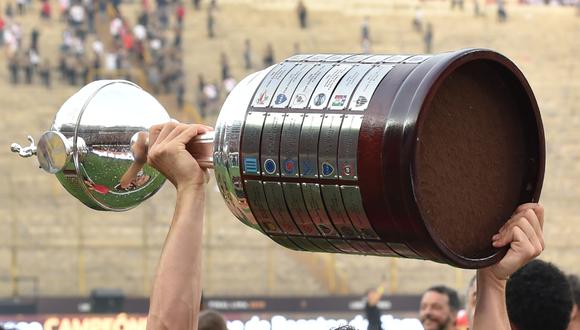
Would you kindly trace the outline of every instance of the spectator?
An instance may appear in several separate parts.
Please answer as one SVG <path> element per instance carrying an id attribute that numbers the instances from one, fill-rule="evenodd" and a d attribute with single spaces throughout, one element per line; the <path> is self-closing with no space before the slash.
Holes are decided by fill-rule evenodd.
<path id="1" fill-rule="evenodd" d="M 215 20 L 213 9 L 210 7 L 207 12 L 207 28 L 208 38 L 212 39 L 213 37 L 214 39 Z"/>
<path id="2" fill-rule="evenodd" d="M 88 33 L 90 34 L 94 34 L 95 32 L 95 25 L 96 7 L 94 3 L 94 0 L 85 0 L 85 8 L 87 19 L 87 25 Z"/>
<path id="3" fill-rule="evenodd" d="M 179 1 L 176 10 L 176 17 L 178 28 L 179 29 L 181 30 L 183 28 L 183 24 L 185 13 L 185 8 L 182 1 Z"/>
<path id="4" fill-rule="evenodd" d="M 505 0 L 497 0 L 497 11 L 498 21 L 501 23 L 505 22 L 507 19 L 507 14 L 505 6 Z"/>
<path id="5" fill-rule="evenodd" d="M 50 66 L 50 61 L 46 58 L 42 63 L 38 69 L 38 73 L 43 86 L 49 89 L 52 87 L 51 77 Z"/>
<path id="6" fill-rule="evenodd" d="M 226 54 L 222 52 L 220 55 L 221 78 L 222 80 L 223 81 L 224 81 L 231 76 L 229 62 Z"/>
<path id="7" fill-rule="evenodd" d="M 464 0 L 451 0 L 451 8 L 452 10 L 456 8 L 454 7 L 458 7 L 461 11 L 462 10 L 464 9 Z"/>
<path id="8" fill-rule="evenodd" d="M 245 39 L 244 44 L 243 59 L 244 57 L 244 67 L 247 71 L 248 70 L 252 69 L 253 65 L 252 62 L 252 58 L 251 43 L 249 39 Z"/>
<path id="9" fill-rule="evenodd" d="M 223 81 L 223 86 L 226 93 L 227 94 L 231 93 L 235 87 L 237 83 L 237 82 L 234 78 L 230 77 Z"/>
<path id="10" fill-rule="evenodd" d="M 580 330 L 580 281 L 577 275 L 569 275 L 568 278 L 571 287 L 574 300 L 574 305 L 570 323 L 567 330 Z"/>
<path id="11" fill-rule="evenodd" d="M 205 310 L 200 313 L 199 317 L 198 330 L 228 330 L 227 326 L 226 321 L 222 315 L 216 311 L 212 310 Z"/>
<path id="12" fill-rule="evenodd" d="M 202 1 L 199 0 L 192 0 L 192 5 L 193 3 L 194 10 L 199 11 L 201 8 L 200 2 Z"/>
<path id="13" fill-rule="evenodd" d="M 41 18 L 45 20 L 50 20 L 51 16 L 51 5 L 49 0 L 42 0 L 41 9 Z"/>
<path id="14" fill-rule="evenodd" d="M 433 28 L 431 23 L 428 23 L 426 27 L 426 30 L 424 36 L 425 53 L 429 55 L 432 51 L 433 35 Z"/>
<path id="15" fill-rule="evenodd" d="M 185 97 L 185 88 L 184 84 L 183 79 L 180 78 L 177 83 L 176 95 L 176 99 L 179 111 L 183 111 L 184 107 Z"/>
<path id="16" fill-rule="evenodd" d="M 361 40 L 362 52 L 365 53 L 369 53 L 370 51 L 370 43 L 371 45 L 370 37 L 370 33 L 369 18 L 365 17 L 361 26 Z"/>
<path id="17" fill-rule="evenodd" d="M 266 51 L 263 58 L 263 63 L 265 67 L 268 67 L 274 64 L 275 60 L 274 57 L 274 53 L 273 48 L 271 43 L 268 43 L 266 49 Z"/>
<path id="18" fill-rule="evenodd" d="M 14 14 L 13 11 L 12 3 L 10 2 L 8 2 L 5 6 L 5 16 L 10 20 L 12 19 Z"/>
<path id="19" fill-rule="evenodd" d="M 39 52 L 38 47 L 38 40 L 40 33 L 37 28 L 33 28 L 33 29 L 31 32 L 31 41 L 30 48 L 36 52 L 38 53 Z"/>
<path id="20" fill-rule="evenodd" d="M 5 21 L 1 14 L 0 17 L 0 47 L 4 45 L 4 37 Z"/>
<path id="21" fill-rule="evenodd" d="M 297 8 L 297 12 L 299 20 L 300 28 L 302 29 L 306 29 L 307 25 L 307 10 L 302 0 L 299 0 Z"/>
<path id="22" fill-rule="evenodd" d="M 534 260 L 513 273 L 507 281 L 506 292 L 506 303 L 509 320 L 515 330 L 566 330 L 569 324 L 574 305 L 570 284 L 562 271 L 552 264 L 539 260 Z"/>
<path id="23" fill-rule="evenodd" d="M 18 11 L 18 15 L 22 16 L 23 15 L 25 14 L 25 10 L 26 0 L 16 0 L 17 7 Z"/>
<path id="24" fill-rule="evenodd" d="M 365 308 L 365 312 L 368 323 L 368 330 L 382 330 L 381 317 L 381 312 L 378 305 L 382 296 L 384 292 L 384 288 L 385 284 L 381 282 L 381 285 L 377 288 L 370 289 L 367 293 Z"/>
<path id="25" fill-rule="evenodd" d="M 19 82 L 19 71 L 20 67 L 19 62 L 19 58 L 18 53 L 14 53 L 9 59 L 8 64 L 10 73 L 11 81 L 12 85 L 17 85 Z"/>
<path id="26" fill-rule="evenodd" d="M 445 286 L 434 286 L 425 291 L 421 299 L 420 310 L 420 320 L 425 330 L 455 330 L 456 317 L 460 307 L 460 303 L 458 295 L 456 291 Z"/>
<path id="27" fill-rule="evenodd" d="M 423 28 L 423 16 L 424 16 L 422 8 L 419 6 L 417 6 L 415 10 L 415 13 L 412 24 L 416 32 L 421 32 Z"/>

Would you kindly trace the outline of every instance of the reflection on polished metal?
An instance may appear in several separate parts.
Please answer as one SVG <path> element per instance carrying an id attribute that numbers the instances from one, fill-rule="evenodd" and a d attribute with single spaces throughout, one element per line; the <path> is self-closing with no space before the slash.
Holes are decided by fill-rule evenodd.
<path id="1" fill-rule="evenodd" d="M 283 62 L 245 77 L 230 93 L 221 110 L 215 130 L 191 141 L 186 147 L 202 167 L 214 168 L 217 184 L 228 207 L 239 220 L 286 247 L 297 250 L 404 257 L 433 260 L 467 268 L 484 267 L 500 259 L 505 251 L 495 249 L 489 244 L 491 235 L 497 231 L 519 203 L 538 200 L 542 186 L 545 156 L 543 130 L 537 103 L 525 78 L 512 62 L 500 54 L 485 49 L 468 49 L 433 55 L 401 55 L 329 54 L 295 55 Z M 51 130 L 43 135 L 36 150 L 34 145 L 25 148 L 15 145 L 11 149 L 25 157 L 37 152 L 41 167 L 56 175 L 67 190 L 91 207 L 106 210 L 122 210 L 132 207 L 156 192 L 164 181 L 162 176 L 146 164 L 148 137 L 146 132 L 152 125 L 169 121 L 167 113 L 155 99 L 132 83 L 121 81 L 103 81 L 89 84 L 68 100 L 58 113 Z"/>

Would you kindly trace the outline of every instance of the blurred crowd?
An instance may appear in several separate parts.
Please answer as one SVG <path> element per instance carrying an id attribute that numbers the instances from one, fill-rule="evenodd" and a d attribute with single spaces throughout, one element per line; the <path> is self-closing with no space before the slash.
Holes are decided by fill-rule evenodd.
<path id="1" fill-rule="evenodd" d="M 188 77 L 184 68 L 183 38 L 185 21 L 188 10 L 200 12 L 199 18 L 205 16 L 207 39 L 218 38 L 216 28 L 219 10 L 217 0 L 191 0 L 191 6 L 184 4 L 182 0 L 145 0 L 139 0 L 139 14 L 135 17 L 128 17 L 123 8 L 122 0 L 58 0 L 58 8 L 52 8 L 54 3 L 49 0 L 39 0 L 40 4 L 33 4 L 32 0 L 12 0 L 5 3 L 0 19 L 0 46 L 4 46 L 10 81 L 13 85 L 39 83 L 49 88 L 56 83 L 81 86 L 93 80 L 118 78 L 134 81 L 156 95 L 163 94 L 171 95 L 178 109 L 186 107 L 186 93 L 193 93 L 193 105 L 203 117 L 217 113 L 222 100 L 235 86 L 237 82 L 230 67 L 228 54 L 222 53 L 216 64 L 220 66 L 220 80 L 209 81 L 203 74 L 192 74 Z M 62 35 L 58 49 L 40 49 L 39 41 L 43 33 L 38 26 L 22 26 L 18 17 L 37 15 L 51 27 L 58 22 Z M 273 65 L 276 61 L 273 44 L 268 43 L 260 60 L 255 58 L 250 39 L 245 38 L 241 55 L 246 73 Z M 433 52 L 434 34 L 433 24 L 427 20 L 420 1 L 412 20 L 412 25 L 424 44 L 424 53 Z M 450 0 L 450 10 L 463 10 L 471 6 L 476 17 L 485 16 L 483 6 L 489 2 L 485 0 Z M 369 17 L 365 17 L 361 23 L 360 42 L 362 53 L 372 53 L 372 31 Z M 297 0 L 296 5 L 297 28 L 308 29 L 310 24 L 309 10 L 303 1 Z M 520 0 L 522 4 L 576 5 L 580 16 L 580 0 Z M 509 19 L 504 0 L 497 0 L 497 22 L 504 22 Z M 297 42 L 294 46 L 294 53 L 301 52 Z"/>

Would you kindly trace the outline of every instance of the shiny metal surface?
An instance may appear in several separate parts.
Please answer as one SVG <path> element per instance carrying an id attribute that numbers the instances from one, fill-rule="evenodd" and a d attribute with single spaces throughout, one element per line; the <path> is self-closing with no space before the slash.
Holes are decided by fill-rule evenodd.
<path id="1" fill-rule="evenodd" d="M 260 152 L 260 159 L 262 172 L 262 176 L 276 177 L 280 177 L 280 163 L 279 159 L 280 143 L 280 137 L 282 133 L 282 128 L 285 116 L 285 114 L 279 113 L 267 113 L 264 125 L 262 130 L 262 134 Z"/>
<path id="2" fill-rule="evenodd" d="M 305 114 L 300 137 L 299 158 L 299 162 L 300 178 L 318 178 L 318 141 L 323 118 L 323 114 Z"/>
<path id="3" fill-rule="evenodd" d="M 249 113 L 246 120 L 246 114 L 254 92 L 264 77 L 273 67 L 269 68 L 253 74 L 243 79 L 229 95 L 223 106 L 217 121 L 215 131 L 214 154 L 213 158 L 216 181 L 227 206 L 238 219 L 245 224 L 255 229 L 263 232 L 265 227 L 276 231 L 277 225 L 272 221 L 265 220 L 261 226 L 257 221 L 258 215 L 250 209 L 249 200 L 249 188 L 244 189 L 244 185 L 241 176 L 242 167 L 244 160 L 240 153 L 242 141 L 241 133 L 245 125 L 244 140 L 248 144 L 254 143 L 253 146 L 259 146 L 261 131 L 265 117 L 264 113 L 251 117 Z M 258 165 L 259 150 L 255 150 L 253 161 L 247 160 L 255 166 L 255 174 L 259 169 Z M 249 169 L 244 165 L 244 170 Z"/>
<path id="4" fill-rule="evenodd" d="M 363 115 L 353 115 L 349 114 L 344 116 L 340 132 L 337 155 L 338 159 L 337 170 L 339 179 L 344 180 L 354 181 L 358 180 L 358 162 L 357 155 L 359 134 L 363 119 Z"/>
<path id="5" fill-rule="evenodd" d="M 49 173 L 54 174 L 62 170 L 70 160 L 71 155 L 72 153 L 73 143 L 72 139 L 68 139 L 58 131 L 48 131 L 42 135 L 39 141 L 36 152 L 40 166 L 44 170 Z M 84 148 L 78 148 L 81 149 L 86 150 L 84 141 L 80 140 L 76 142 L 82 142 Z"/>
<path id="6" fill-rule="evenodd" d="M 318 143 L 318 159 L 319 177 L 326 180 L 331 179 L 338 179 L 337 160 L 337 156 L 338 142 L 343 115 L 335 114 L 324 115 Z"/>
<path id="7" fill-rule="evenodd" d="M 118 80 L 104 80 L 90 83 L 81 89 L 67 100 L 57 113 L 49 130 L 43 134 L 38 144 L 37 155 L 40 166 L 49 173 L 54 173 L 65 189 L 87 206 L 98 210 L 121 211 L 132 208 L 151 196 L 161 187 L 165 179 L 159 172 L 146 164 L 145 148 L 131 140 L 141 132 L 145 132 L 153 125 L 168 122 L 170 118 L 161 104 L 149 94 L 131 82 Z"/>
<path id="8" fill-rule="evenodd" d="M 304 114 L 298 113 L 289 113 L 285 118 L 282 130 L 281 139 L 283 142 L 280 146 L 280 164 L 282 177 L 292 177 L 297 178 L 299 175 L 298 163 L 299 149 L 300 135 Z"/>

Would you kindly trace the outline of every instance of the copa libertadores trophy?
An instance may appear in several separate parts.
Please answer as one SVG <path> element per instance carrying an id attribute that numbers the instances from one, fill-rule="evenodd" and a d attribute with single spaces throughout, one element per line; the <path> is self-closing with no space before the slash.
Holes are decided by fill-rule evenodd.
<path id="1" fill-rule="evenodd" d="M 226 205 L 239 220 L 287 248 L 306 251 L 389 256 L 432 260 L 466 268 L 483 267 L 498 261 L 506 251 L 491 247 L 491 238 L 520 203 L 538 200 L 542 185 L 545 160 L 544 134 L 538 106 L 528 82 L 515 64 L 501 54 L 485 49 L 465 49 L 433 55 L 367 55 L 327 54 L 295 55 L 278 64 L 248 76 L 235 87 L 223 105 L 214 132 L 197 137 L 188 144 L 188 149 L 203 167 L 214 168 L 216 180 Z M 170 121 L 168 114 L 155 98 L 130 81 L 111 80 L 91 82 L 66 101 L 56 115 L 50 129 L 28 147 L 12 144 L 12 150 L 25 157 L 36 154 L 41 168 L 57 177 L 65 189 L 86 205 L 97 210 L 122 211 L 134 207 L 154 194 L 164 182 L 164 177 L 146 163 L 147 131 L 152 125 Z"/>

